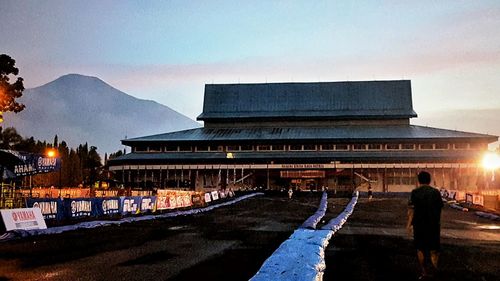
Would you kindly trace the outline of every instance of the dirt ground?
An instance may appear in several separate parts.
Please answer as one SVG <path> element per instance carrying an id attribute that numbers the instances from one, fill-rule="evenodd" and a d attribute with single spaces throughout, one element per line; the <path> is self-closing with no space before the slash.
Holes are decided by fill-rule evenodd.
<path id="1" fill-rule="evenodd" d="M 266 259 L 317 209 L 321 194 L 307 193 L 289 200 L 286 195 L 258 196 L 235 204 L 198 215 L 147 221 L 35 237 L 0 243 L 0 280 L 243 280 L 247 280 L 255 274 Z M 365 198 L 360 198 L 358 205 L 343 229 L 333 237 L 326 251 L 326 271 L 323 280 L 415 280 L 417 273 L 417 263 L 411 240 L 407 237 L 404 227 L 406 212 L 406 198 L 376 198 L 370 202 Z M 498 261 L 500 260 L 500 230 L 487 230 L 486 226 L 497 225 L 490 221 L 446 207 L 443 213 L 443 249 L 441 264 L 440 280 L 500 280 Z M 348 202 L 348 198 L 330 198 L 325 222 L 337 215 Z"/>
<path id="2" fill-rule="evenodd" d="M 33 237 L 21 240 L 0 243 L 0 280 L 179 280 L 247 280 L 255 274 L 265 260 L 306 219 L 316 211 L 320 200 L 320 194 L 308 194 L 289 200 L 284 194 L 280 196 L 258 196 L 235 204 L 198 215 L 140 222 L 68 232 L 56 235 Z"/>
<path id="3" fill-rule="evenodd" d="M 416 280 L 420 273 L 412 240 L 405 231 L 407 198 L 399 198 L 379 198 L 369 201 L 365 198 L 361 198 L 352 215 L 342 229 L 331 240 L 325 254 L 327 268 L 323 280 Z M 462 281 L 471 280 L 500 280 L 500 223 L 478 217 L 471 213 L 463 212 L 444 206 L 442 214 L 442 221 L 441 240 L 442 248 L 438 272 L 433 280 L 458 280 Z"/>

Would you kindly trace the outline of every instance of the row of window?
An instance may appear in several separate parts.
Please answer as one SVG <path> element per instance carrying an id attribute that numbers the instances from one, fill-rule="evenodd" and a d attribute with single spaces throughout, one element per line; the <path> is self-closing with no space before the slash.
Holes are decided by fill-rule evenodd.
<path id="1" fill-rule="evenodd" d="M 255 151 L 356 151 L 379 150 L 386 150 L 390 151 L 395 150 L 452 150 L 485 149 L 485 144 L 467 143 L 456 143 L 454 144 L 440 143 L 409 144 L 407 143 L 404 144 L 323 144 L 319 145 L 311 144 L 273 145 L 239 145 L 217 146 L 208 145 L 188 146 L 140 146 L 134 147 L 134 152 L 207 152 L 211 151 L 222 152 Z"/>

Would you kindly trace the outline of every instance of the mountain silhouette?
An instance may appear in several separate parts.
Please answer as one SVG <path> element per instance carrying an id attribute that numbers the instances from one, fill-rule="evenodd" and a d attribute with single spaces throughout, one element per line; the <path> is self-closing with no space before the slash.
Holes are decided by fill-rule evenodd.
<path id="1" fill-rule="evenodd" d="M 199 127 L 200 124 L 168 107 L 154 101 L 138 99 L 114 88 L 98 78 L 76 74 L 68 74 L 39 87 L 25 90 L 19 101 L 26 105 L 26 109 L 17 114 L 9 113 L 5 114 L 5 120 L 3 127 L 15 127 L 20 134 L 25 137 L 33 136 L 37 139 L 52 142 L 56 134 L 59 140 L 65 140 L 70 147 L 75 147 L 79 144 L 87 142 L 91 145 L 96 146 L 101 154 L 105 152 L 111 153 L 123 148 L 120 141 L 121 139 L 174 131 Z"/>

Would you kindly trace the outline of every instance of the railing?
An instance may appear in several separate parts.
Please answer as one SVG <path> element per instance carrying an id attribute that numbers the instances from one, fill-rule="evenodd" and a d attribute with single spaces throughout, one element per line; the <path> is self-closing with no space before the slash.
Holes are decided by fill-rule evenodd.
<path id="1" fill-rule="evenodd" d="M 22 193 L 16 191 L 15 187 L 10 185 L 5 184 L 1 184 L 0 187 L 0 209 L 6 209 L 19 208 L 23 207 L 24 203 Z"/>

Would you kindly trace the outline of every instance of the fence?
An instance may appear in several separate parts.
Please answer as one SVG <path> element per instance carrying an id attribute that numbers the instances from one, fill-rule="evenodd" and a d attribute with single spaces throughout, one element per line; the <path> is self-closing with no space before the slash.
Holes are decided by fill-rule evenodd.
<path id="1" fill-rule="evenodd" d="M 480 206 L 491 210 L 500 211 L 500 190 L 491 190 L 476 192 L 468 192 L 464 191 L 450 190 L 442 189 L 441 192 L 442 196 L 449 199 L 465 202 L 469 204 L 474 205 Z"/>
<path id="2" fill-rule="evenodd" d="M 24 204 L 23 196 L 22 195 L 14 186 L 4 184 L 0 184 L 0 209 L 4 209 L 21 208 Z"/>
<path id="3" fill-rule="evenodd" d="M 76 219 L 95 218 L 99 218 L 103 219 L 116 216 L 131 216 L 149 214 L 160 212 L 167 210 L 197 206 L 202 206 L 210 202 L 218 200 L 221 198 L 233 197 L 234 193 L 231 191 L 220 190 L 209 192 L 179 191 L 173 190 L 162 190 L 155 196 L 131 196 L 97 197 L 65 198 L 30 198 L 26 199 L 26 207 L 36 207 L 41 209 L 42 214 L 46 220 L 59 221 L 64 221 Z M 205 198 L 209 198 L 208 202 Z"/>

